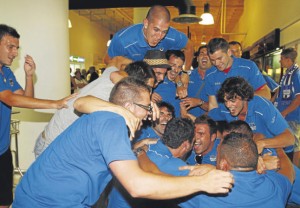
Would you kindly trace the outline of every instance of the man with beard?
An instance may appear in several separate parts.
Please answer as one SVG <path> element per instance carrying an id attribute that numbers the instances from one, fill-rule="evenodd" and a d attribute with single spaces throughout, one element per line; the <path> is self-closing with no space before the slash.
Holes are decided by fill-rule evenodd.
<path id="1" fill-rule="evenodd" d="M 183 67 L 185 61 L 185 57 L 183 52 L 178 50 L 170 50 L 166 52 L 166 56 L 171 67 L 171 68 L 172 69 L 167 71 L 167 75 L 162 83 L 158 85 L 158 86 L 154 91 L 152 98 L 155 102 L 165 101 L 170 103 L 174 106 L 175 110 L 175 115 L 176 117 L 180 116 L 180 100 L 176 95 L 176 79 Z M 181 81 L 180 83 L 179 81 L 180 85 L 182 85 Z"/>
<path id="2" fill-rule="evenodd" d="M 217 148 L 220 142 L 220 140 L 217 136 L 217 126 L 215 122 L 211 118 L 206 115 L 202 115 L 202 116 L 196 118 L 195 123 L 194 121 L 195 128 L 194 126 L 195 142 L 191 154 L 186 161 L 187 163 L 191 165 L 200 164 L 210 164 L 216 166 Z"/>
<path id="3" fill-rule="evenodd" d="M 209 58 L 207 49 L 207 45 L 204 45 L 199 47 L 198 51 L 198 55 L 197 59 L 198 63 L 198 67 L 191 71 L 189 80 L 188 91 L 188 97 L 182 99 L 182 101 L 186 107 L 189 113 L 197 117 L 202 115 L 203 114 L 208 111 L 208 97 L 203 89 L 204 88 L 205 80 L 205 74 L 207 69 L 211 68 L 211 63 Z"/>
<path id="4" fill-rule="evenodd" d="M 137 133 L 137 135 L 134 141 L 134 143 L 142 140 L 147 138 L 156 139 L 160 139 L 163 135 L 167 124 L 171 119 L 175 117 L 174 112 L 174 107 L 170 104 L 166 102 L 159 102 L 161 103 L 157 103 L 157 105 L 159 109 L 160 114 L 158 119 L 154 121 L 151 121 L 151 125 L 141 129 L 141 131 Z"/>

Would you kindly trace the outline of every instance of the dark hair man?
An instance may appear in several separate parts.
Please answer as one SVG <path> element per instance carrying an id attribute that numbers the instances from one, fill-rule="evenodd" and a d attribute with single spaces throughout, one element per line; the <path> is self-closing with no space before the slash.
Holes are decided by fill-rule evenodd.
<path id="1" fill-rule="evenodd" d="M 267 85 L 261 73 L 254 62 L 245 59 L 233 57 L 228 43 L 225 39 L 221 38 L 214 38 L 209 41 L 208 46 L 208 50 L 209 56 L 211 61 L 214 66 L 206 73 L 205 91 L 209 97 L 209 110 L 217 107 L 216 94 L 224 80 L 229 77 L 241 76 L 249 82 L 251 86 L 255 89 L 255 93 L 269 99 L 271 98 L 270 90 Z"/>
<path id="2" fill-rule="evenodd" d="M 46 206 L 53 207 L 58 205 L 67 207 L 92 206 L 96 201 L 112 176 L 113 173 L 130 194 L 135 197 L 142 197 L 162 199 L 174 198 L 190 194 L 194 192 L 202 191 L 226 193 L 230 187 L 232 182 L 231 174 L 220 171 L 216 171 L 197 177 L 175 177 L 151 174 L 143 171 L 139 166 L 135 156 L 132 151 L 127 128 L 124 119 L 115 113 L 98 111 L 91 114 L 85 115 L 79 118 L 50 145 L 29 168 L 19 184 L 15 193 L 14 207 L 35 207 Z M 150 108 L 150 89 L 142 82 L 133 78 L 125 78 L 116 84 L 111 92 L 110 101 L 127 109 L 142 121 L 149 114 Z M 127 170 L 124 175 L 124 170 Z"/>
<path id="3" fill-rule="evenodd" d="M 292 168 L 292 164 L 281 148 L 277 150 L 281 164 L 281 169 L 277 172 L 273 171 L 269 171 L 265 174 L 257 174 L 256 169 L 258 158 L 258 153 L 256 145 L 252 139 L 252 138 L 247 135 L 233 132 L 227 135 L 218 147 L 217 168 L 222 170 L 229 171 L 235 176 L 235 184 L 232 190 L 229 194 L 216 196 L 212 195 L 200 194 L 185 202 L 180 204 L 180 207 L 185 208 L 195 208 L 204 205 L 207 207 L 239 207 L 250 208 L 257 207 L 261 208 L 268 207 L 277 207 L 284 208 L 291 190 L 291 186 L 294 179 L 294 172 Z"/>
<path id="4" fill-rule="evenodd" d="M 240 42 L 236 41 L 231 41 L 230 40 L 229 45 L 232 55 L 236 57 L 237 58 L 241 58 L 242 56 L 242 47 Z"/>
<path id="5" fill-rule="evenodd" d="M 230 77 L 225 80 L 218 92 L 218 101 L 223 104 L 218 107 L 220 108 L 212 110 L 209 114 L 216 118 L 219 116 L 219 120 L 226 120 L 229 122 L 235 120 L 242 120 L 248 123 L 254 133 L 260 133 L 266 137 L 256 142 L 258 148 L 258 152 L 261 153 L 265 149 L 284 147 L 286 147 L 294 144 L 294 139 L 287 123 L 285 120 L 271 102 L 260 96 L 254 96 L 253 88 L 250 85 L 243 77 Z"/>
<path id="6" fill-rule="evenodd" d="M 26 77 L 25 82 L 25 87 L 24 91 L 17 81 L 13 73 L 9 67 L 18 55 L 19 41 L 20 36 L 14 28 L 0 23 L 0 113 L 1 117 L 0 126 L 0 168 L 1 166 L 0 175 L 0 206 L 9 207 L 12 202 L 13 196 L 12 190 L 13 184 L 13 170 L 12 157 L 10 149 L 10 129 L 11 111 L 12 107 L 17 107 L 35 109 L 45 109 L 54 108 L 59 109 L 67 107 L 67 100 L 73 97 L 73 96 L 66 97 L 65 99 L 55 101 L 53 100 L 43 100 L 34 98 L 34 90 L 33 79 L 36 68 L 35 62 L 31 56 L 27 55 L 25 57 L 24 69 Z"/>
<path id="7" fill-rule="evenodd" d="M 280 62 L 282 67 L 287 69 L 285 74 L 282 78 L 280 82 L 280 89 L 279 94 L 274 104 L 278 109 L 281 113 L 284 118 L 286 119 L 296 138 L 294 149 L 293 163 L 300 168 L 300 71 L 298 66 L 296 63 L 297 51 L 292 48 L 287 48 L 282 51 L 281 56 Z"/>

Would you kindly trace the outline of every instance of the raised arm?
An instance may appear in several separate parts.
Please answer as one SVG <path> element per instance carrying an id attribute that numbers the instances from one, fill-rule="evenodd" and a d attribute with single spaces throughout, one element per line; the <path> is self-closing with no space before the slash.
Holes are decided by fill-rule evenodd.
<path id="1" fill-rule="evenodd" d="M 34 97 L 34 93 L 33 76 L 35 72 L 36 68 L 36 67 L 35 63 L 32 57 L 28 55 L 26 55 L 25 58 L 24 69 L 26 77 L 25 78 L 25 87 L 24 94 L 22 95 L 30 97 Z"/>

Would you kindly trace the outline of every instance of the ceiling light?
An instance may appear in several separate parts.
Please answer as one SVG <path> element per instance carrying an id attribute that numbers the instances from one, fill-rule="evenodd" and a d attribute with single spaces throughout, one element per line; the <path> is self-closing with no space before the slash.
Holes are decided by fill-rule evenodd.
<path id="1" fill-rule="evenodd" d="M 199 24 L 206 25 L 210 25 L 214 24 L 214 19 L 212 15 L 212 14 L 209 13 L 210 7 L 209 3 L 205 3 L 204 6 L 204 13 L 201 15 L 202 21 L 199 22 Z"/>

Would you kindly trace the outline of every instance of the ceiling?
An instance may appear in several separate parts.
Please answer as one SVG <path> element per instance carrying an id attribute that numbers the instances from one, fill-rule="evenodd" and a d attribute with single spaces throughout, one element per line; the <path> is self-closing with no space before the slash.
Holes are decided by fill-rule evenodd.
<path id="1" fill-rule="evenodd" d="M 97 0 L 88 0 L 82 1 L 74 0 L 70 0 L 69 6 L 70 10 L 74 9 L 78 14 L 87 18 L 91 21 L 96 22 L 103 27 L 105 27 L 114 33 L 122 28 L 133 24 L 133 8 L 142 7 L 148 7 L 152 5 L 159 4 L 167 6 L 171 14 L 171 18 L 177 17 L 179 15 L 178 4 L 179 1 L 173 0 L 145 0 L 139 1 L 127 0 L 126 2 L 123 0 L 113 0 L 109 1 Z M 195 46 L 199 46 L 203 40 L 207 42 L 214 37 L 223 37 L 228 39 L 228 33 L 232 33 L 232 29 L 239 20 L 243 12 L 244 6 L 244 0 L 180 0 L 185 2 L 187 1 L 196 7 L 196 15 L 200 17 L 204 10 L 204 4 L 208 2 L 210 5 L 210 12 L 213 16 L 215 21 L 215 25 L 207 25 L 180 23 L 171 22 L 171 26 L 188 35 L 188 33 L 190 38 L 195 44 Z M 221 25 L 222 16 L 226 15 L 226 16 Z M 77 2 L 85 2 L 80 4 Z M 175 2 L 177 5 L 173 6 Z"/>

